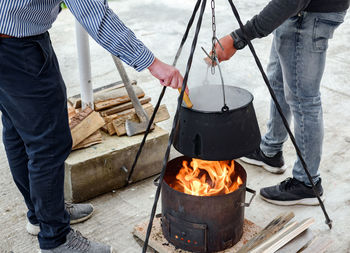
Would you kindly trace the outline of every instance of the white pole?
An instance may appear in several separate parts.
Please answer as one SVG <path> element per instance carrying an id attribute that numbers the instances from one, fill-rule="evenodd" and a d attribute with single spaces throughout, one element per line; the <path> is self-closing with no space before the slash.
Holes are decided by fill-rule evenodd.
<path id="1" fill-rule="evenodd" d="M 90 59 L 89 38 L 87 32 L 83 28 L 77 20 L 76 22 L 76 36 L 78 56 L 78 60 L 80 79 L 81 98 L 82 102 L 82 108 L 84 109 L 87 107 L 94 108 L 93 97 L 93 92 L 91 78 L 91 66 Z"/>

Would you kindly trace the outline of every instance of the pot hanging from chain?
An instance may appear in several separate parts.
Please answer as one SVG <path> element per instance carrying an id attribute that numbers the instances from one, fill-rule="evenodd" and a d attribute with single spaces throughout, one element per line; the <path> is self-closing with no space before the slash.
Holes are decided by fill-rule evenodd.
<path id="1" fill-rule="evenodd" d="M 222 110 L 222 102 L 219 98 L 221 93 L 221 85 L 207 85 L 194 88 L 191 87 L 190 98 L 193 103 L 193 108 L 181 107 L 180 119 L 176 129 L 174 144 L 175 149 L 186 156 L 193 157 L 205 160 L 230 160 L 238 158 L 251 153 L 258 148 L 261 140 L 260 132 L 253 104 L 253 95 L 245 89 L 232 86 L 225 86 L 227 110 Z"/>

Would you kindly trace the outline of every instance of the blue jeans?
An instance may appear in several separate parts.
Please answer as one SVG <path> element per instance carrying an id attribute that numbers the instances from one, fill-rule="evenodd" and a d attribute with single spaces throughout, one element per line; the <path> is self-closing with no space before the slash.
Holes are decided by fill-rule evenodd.
<path id="1" fill-rule="evenodd" d="M 68 122 L 66 94 L 66 88 L 60 73 L 58 64 L 48 33 L 41 35 L 20 39 L 13 38 L 5 39 L 0 38 L 0 109 L 2 113 L 3 135 L 3 140 L 9 164 L 15 183 L 22 194 L 28 208 L 27 217 L 32 224 L 40 224 L 41 231 L 38 236 L 40 248 L 45 249 L 52 249 L 65 242 L 65 238 L 70 230 L 69 221 L 69 216 L 64 207 L 64 162 L 71 150 L 72 142 Z"/>
<path id="2" fill-rule="evenodd" d="M 284 114 L 290 124 L 293 117 L 295 138 L 315 183 L 320 179 L 319 167 L 322 153 L 323 134 L 324 136 L 323 117 L 320 89 L 320 84 L 324 70 L 329 39 L 331 39 L 335 30 L 344 20 L 346 12 L 334 13 L 318 13 L 302 12 L 298 15 L 290 18 L 274 31 L 274 36 L 267 73 L 270 82 L 280 104 Z M 275 106 L 273 101 L 271 101 L 270 110 L 270 116 L 267 133 L 263 136 L 260 148 L 267 156 L 273 156 L 278 152 L 282 150 L 283 144 L 287 139 L 288 135 L 280 116 Z M 300 181 L 310 185 L 307 176 L 298 157 L 293 168 L 293 177 Z"/>

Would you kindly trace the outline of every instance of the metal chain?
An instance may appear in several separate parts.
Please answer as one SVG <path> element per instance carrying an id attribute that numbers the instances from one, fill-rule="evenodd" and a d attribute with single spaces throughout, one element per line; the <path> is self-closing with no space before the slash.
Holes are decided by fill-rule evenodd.
<path id="1" fill-rule="evenodd" d="M 220 46 L 223 51 L 224 49 L 216 35 L 216 25 L 215 6 L 215 0 L 211 0 L 212 16 L 212 29 L 213 33 L 212 42 L 212 52 L 211 56 L 206 52 L 204 48 L 202 48 L 203 50 L 212 61 L 211 68 L 211 74 L 214 75 L 215 73 L 215 68 L 216 64 L 218 66 L 222 84 L 223 98 L 224 105 L 221 112 L 225 112 L 229 110 L 229 109 L 226 103 L 225 91 L 225 87 L 223 78 L 222 74 L 217 55 L 217 54 L 215 47 L 217 42 L 219 46 Z"/>
<path id="2" fill-rule="evenodd" d="M 215 0 L 213 0 L 211 1 L 212 15 L 212 30 L 213 34 L 212 41 L 212 61 L 211 72 L 213 76 L 215 73 L 215 66 L 216 62 L 215 60 L 217 57 L 215 48 L 216 40 L 217 40 L 216 35 L 216 24 L 215 7 Z"/>

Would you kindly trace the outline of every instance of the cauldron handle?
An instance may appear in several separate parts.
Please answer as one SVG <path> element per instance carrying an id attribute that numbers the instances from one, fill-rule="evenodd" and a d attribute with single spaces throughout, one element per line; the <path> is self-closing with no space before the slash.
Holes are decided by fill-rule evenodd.
<path id="1" fill-rule="evenodd" d="M 241 207 L 249 207 L 251 204 L 253 200 L 256 195 L 256 191 L 251 189 L 247 187 L 246 186 L 246 191 L 252 194 L 252 196 L 249 202 L 250 203 L 240 203 Z"/>

